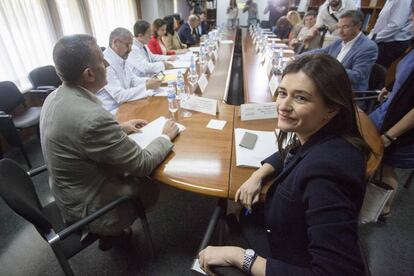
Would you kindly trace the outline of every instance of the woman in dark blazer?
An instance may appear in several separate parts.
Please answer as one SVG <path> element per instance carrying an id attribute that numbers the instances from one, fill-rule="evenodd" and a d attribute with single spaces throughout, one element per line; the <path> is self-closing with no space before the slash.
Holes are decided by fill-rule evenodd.
<path id="1" fill-rule="evenodd" d="M 235 266 L 250 275 L 364 275 L 364 268 L 358 244 L 358 217 L 365 193 L 365 164 L 370 150 L 358 131 L 356 114 L 352 96 L 351 84 L 343 67 L 336 59 L 326 55 L 310 55 L 292 61 L 285 70 L 280 84 L 276 103 L 278 114 L 278 127 L 280 131 L 278 138 L 279 151 L 263 161 L 262 165 L 237 191 L 235 199 L 253 212 L 245 219 L 263 222 L 248 242 L 253 249 L 245 249 L 238 247 L 208 247 L 200 252 L 199 257 L 201 269 L 211 273 L 211 266 Z M 270 176 L 276 177 L 266 196 L 263 214 L 251 206 L 258 201 L 263 179 Z M 257 248 L 261 256 L 253 251 Z"/>

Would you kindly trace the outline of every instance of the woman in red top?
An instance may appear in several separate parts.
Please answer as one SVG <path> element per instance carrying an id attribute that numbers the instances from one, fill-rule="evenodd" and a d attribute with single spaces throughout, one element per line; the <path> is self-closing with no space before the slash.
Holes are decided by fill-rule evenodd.
<path id="1" fill-rule="evenodd" d="M 156 19 L 153 23 L 152 27 L 153 29 L 153 35 L 148 44 L 148 47 L 153 54 L 164 55 L 173 55 L 177 54 L 175 50 L 167 50 L 167 49 L 163 42 L 161 38 L 165 35 L 166 31 L 166 26 L 167 26 L 165 21 L 161 19 Z"/>

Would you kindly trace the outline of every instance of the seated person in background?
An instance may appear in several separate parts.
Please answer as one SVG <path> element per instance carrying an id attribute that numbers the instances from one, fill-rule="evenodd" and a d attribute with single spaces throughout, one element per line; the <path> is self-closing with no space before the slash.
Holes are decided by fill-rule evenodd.
<path id="1" fill-rule="evenodd" d="M 189 47 L 194 45 L 198 42 L 197 37 L 196 28 L 198 25 L 198 17 L 195 15 L 190 15 L 187 22 L 181 25 L 181 26 L 178 31 L 179 36 L 181 41 Z"/>
<path id="2" fill-rule="evenodd" d="M 316 22 L 316 11 L 310 9 L 304 16 L 304 25 L 300 29 L 297 36 L 293 36 L 288 45 L 294 48 L 299 43 L 303 43 L 304 47 L 303 51 L 306 51 L 319 48 L 321 36 L 320 37 L 319 31 L 313 28 Z"/>
<path id="3" fill-rule="evenodd" d="M 327 0 L 321 5 L 320 5 L 316 22 L 315 29 L 323 28 L 327 28 L 327 32 L 325 38 L 324 46 L 329 45 L 333 41 L 339 37 L 339 30 L 337 27 L 337 23 L 339 22 L 339 18 L 342 13 L 348 10 L 355 10 L 356 8 L 353 0 Z"/>
<path id="4" fill-rule="evenodd" d="M 174 19 L 174 25 L 175 23 L 174 28 L 177 32 L 178 31 L 180 27 L 184 24 L 184 20 L 182 19 L 180 14 L 178 13 L 176 13 L 172 15 Z"/>
<path id="5" fill-rule="evenodd" d="M 334 57 L 339 61 L 340 61 L 346 70 L 351 81 L 353 90 L 358 91 L 363 91 L 368 89 L 368 86 L 371 70 L 378 56 L 378 50 L 377 46 L 373 41 L 369 39 L 361 32 L 361 28 L 363 19 L 363 14 L 358 10 L 349 10 L 341 14 L 337 27 L 339 31 L 340 38 L 324 48 L 310 51 L 304 54 L 326 53 Z"/>
<path id="6" fill-rule="evenodd" d="M 148 43 L 148 47 L 153 54 L 164 55 L 174 55 L 183 53 L 183 51 L 169 50 L 165 46 L 163 41 L 162 38 L 166 33 L 166 28 L 167 26 L 166 21 L 160 18 L 155 20 L 154 21 L 152 25 L 153 36 L 152 37 Z"/>
<path id="7" fill-rule="evenodd" d="M 178 23 L 172 15 L 171 15 L 164 17 L 164 19 L 163 19 L 166 23 L 166 31 L 165 35 L 161 38 L 167 50 L 173 50 L 177 52 L 178 53 L 184 53 L 188 51 L 186 45 L 182 43 L 177 32 L 178 28 Z"/>
<path id="8" fill-rule="evenodd" d="M 141 77 L 147 77 L 160 72 L 167 69 L 172 69 L 173 65 L 166 60 L 173 60 L 176 58 L 173 56 L 159 55 L 155 55 L 150 52 L 146 47 L 151 37 L 151 27 L 149 23 L 143 20 L 139 20 L 134 25 L 134 37 L 133 42 L 132 49 L 128 56 L 127 62 L 133 65 L 133 72 L 137 75 Z"/>
<path id="9" fill-rule="evenodd" d="M 292 25 L 291 24 L 288 20 L 286 16 L 283 16 L 279 18 L 276 24 L 272 29 L 273 33 L 275 33 L 277 37 L 283 40 L 287 40 L 292 29 Z"/>
<path id="10" fill-rule="evenodd" d="M 358 242 L 358 218 L 365 191 L 365 174 L 366 162 L 370 149 L 363 139 L 358 129 L 352 90 L 346 72 L 338 61 L 327 55 L 309 55 L 292 61 L 284 71 L 277 92 L 276 106 L 278 114 L 278 127 L 280 131 L 277 139 L 280 150 L 264 160 L 261 167 L 236 191 L 235 199 L 253 213 L 241 217 L 243 235 L 255 251 L 238 247 L 208 247 L 199 253 L 200 266 L 205 271 L 211 271 L 211 266 L 234 266 L 250 275 L 365 275 L 364 266 Z M 277 177 L 267 192 L 263 209 L 253 203 L 258 202 L 262 186 L 262 179 Z"/>
<path id="11" fill-rule="evenodd" d="M 201 36 L 207 34 L 208 34 L 209 30 L 209 26 L 207 22 L 206 21 L 206 13 L 203 9 L 199 15 L 199 24 L 197 28 L 198 35 Z"/>
<path id="12" fill-rule="evenodd" d="M 300 14 L 296 11 L 289 11 L 286 16 L 287 20 L 289 21 L 292 26 L 292 29 L 289 34 L 289 39 L 291 39 L 294 37 L 296 37 L 302 27 L 303 26 L 302 21 Z"/>
<path id="13" fill-rule="evenodd" d="M 148 89 L 156 89 L 160 87 L 162 81 L 155 78 L 141 78 L 136 76 L 133 72 L 133 66 L 126 61 L 131 50 L 133 39 L 131 32 L 124 28 L 117 28 L 111 32 L 109 40 L 109 47 L 107 47 L 103 53 L 106 61 L 110 64 L 106 71 L 108 83 L 102 90 L 97 93 L 98 98 L 102 101 L 103 107 L 114 114 L 117 110 L 117 109 L 122 103 L 139 99 L 146 97 L 152 92 Z"/>
<path id="14" fill-rule="evenodd" d="M 50 186 L 66 224 L 72 224 L 119 197 L 125 195 L 140 197 L 145 209 L 156 203 L 158 196 L 158 186 L 146 178 L 164 159 L 173 147 L 171 140 L 178 134 L 178 128 L 172 121 L 168 121 L 163 130 L 163 135 L 157 138 L 143 150 L 126 135 L 137 130 L 147 122 L 138 119 L 119 124 L 109 112 L 102 108 L 101 103 L 95 95 L 107 82 L 105 69 L 108 65 L 94 38 L 88 35 L 74 35 L 61 38 L 55 45 L 53 55 L 55 66 L 63 84 L 49 95 L 45 101 L 41 112 L 40 125 L 41 146 L 48 169 Z M 129 202 L 116 208 L 102 217 L 85 226 L 84 231 L 100 235 L 99 248 L 107 251 L 116 242 L 130 243 L 131 232 L 130 227 L 139 214 L 134 202 Z"/>
<path id="15" fill-rule="evenodd" d="M 394 189 L 393 195 L 384 207 L 383 213 L 383 217 L 389 216 L 391 204 L 397 189 L 398 183 L 394 168 L 401 168 L 414 169 L 414 72 L 414 50 L 412 49 L 399 63 L 397 67 L 395 81 L 390 93 L 385 87 L 379 95 L 379 100 L 382 102 L 385 96 L 389 95 L 383 103 L 369 115 L 382 135 L 381 137 L 385 148 L 384 155 L 382 161 L 384 165 L 384 171 L 383 180 Z M 412 30 L 414 33 L 414 21 Z M 414 20 L 414 16 L 412 16 L 412 22 Z"/>

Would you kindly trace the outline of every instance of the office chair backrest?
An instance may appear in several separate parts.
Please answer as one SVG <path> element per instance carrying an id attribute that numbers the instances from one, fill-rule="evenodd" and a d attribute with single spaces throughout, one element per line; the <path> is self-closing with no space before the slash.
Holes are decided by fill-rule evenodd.
<path id="1" fill-rule="evenodd" d="M 23 146 L 19 135 L 13 122 L 11 115 L 5 114 L 0 111 L 0 132 L 7 141 L 10 146 L 21 147 Z"/>
<path id="2" fill-rule="evenodd" d="M 62 82 L 58 75 L 57 74 L 55 67 L 51 65 L 46 65 L 48 66 L 44 66 L 36 68 L 29 73 L 28 77 L 34 89 L 35 89 L 40 86 L 52 86 L 56 87 L 56 88 L 60 86 Z"/>
<path id="3" fill-rule="evenodd" d="M 383 66 L 377 63 L 373 65 L 369 80 L 369 90 L 380 90 L 385 87 L 385 82 L 387 74 L 387 69 Z"/>
<path id="4" fill-rule="evenodd" d="M 0 111 L 4 111 L 7 113 L 11 112 L 12 110 L 20 104 L 23 103 L 23 94 L 22 94 L 14 83 L 9 81 L 2 81 L 4 82 L 0 82 Z"/>
<path id="5" fill-rule="evenodd" d="M 45 234 L 49 233 L 52 228 L 51 224 L 41 212 L 42 207 L 35 191 L 33 183 L 27 173 L 15 162 L 9 159 L 2 159 L 0 162 L 0 195 L 11 209 L 35 226 L 40 234 L 45 240 Z"/>

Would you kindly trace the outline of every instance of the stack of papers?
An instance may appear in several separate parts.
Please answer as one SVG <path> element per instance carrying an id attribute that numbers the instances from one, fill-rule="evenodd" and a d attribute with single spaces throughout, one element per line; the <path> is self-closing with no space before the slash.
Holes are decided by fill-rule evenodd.
<path id="1" fill-rule="evenodd" d="M 184 75 L 187 69 L 185 68 L 177 68 L 175 69 L 165 70 L 164 72 L 165 76 L 163 80 L 163 83 L 168 83 L 170 81 L 174 81 L 174 83 L 177 79 L 177 74 L 180 70 L 184 77 Z"/>
<path id="2" fill-rule="evenodd" d="M 244 166 L 257 168 L 261 167 L 261 161 L 268 157 L 274 153 L 278 150 L 276 138 L 274 131 L 257 131 L 239 128 L 235 128 L 236 163 L 237 166 Z M 249 149 L 239 146 L 242 138 L 245 132 L 255 133 L 258 137 L 255 145 L 253 149 Z"/>
<path id="3" fill-rule="evenodd" d="M 154 140 L 161 135 L 165 124 L 167 120 L 165 117 L 162 116 L 149 123 L 145 126 L 141 128 L 141 132 L 129 135 L 129 138 L 138 144 L 141 148 L 145 148 L 147 146 Z M 179 129 L 180 133 L 185 130 L 185 126 L 184 126 L 180 124 L 176 123 Z"/>

